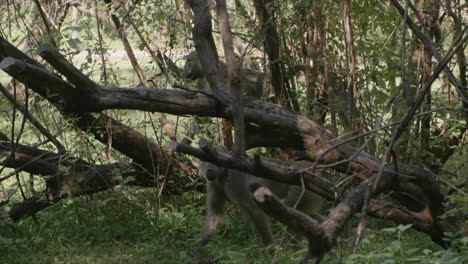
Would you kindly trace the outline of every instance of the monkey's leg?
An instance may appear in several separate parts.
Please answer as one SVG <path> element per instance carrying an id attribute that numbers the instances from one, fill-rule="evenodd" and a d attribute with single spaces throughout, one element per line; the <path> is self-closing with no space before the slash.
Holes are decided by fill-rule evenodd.
<path id="1" fill-rule="evenodd" d="M 207 199 L 206 203 L 207 209 L 207 214 L 204 225 L 201 232 L 200 236 L 199 243 L 202 246 L 209 242 L 212 238 L 219 224 L 222 224 L 224 220 L 224 212 L 226 197 L 223 188 L 212 181 L 207 181 Z"/>
<path id="2" fill-rule="evenodd" d="M 233 170 L 229 170 L 229 176 L 225 180 L 224 189 L 227 196 L 233 204 L 235 206 L 239 208 L 250 217 L 255 226 L 255 227 L 263 242 L 266 245 L 272 244 L 274 240 L 270 227 L 268 223 L 266 215 L 257 205 L 255 201 L 252 193 L 249 187 L 253 176 Z"/>
<path id="3" fill-rule="evenodd" d="M 256 229 L 262 240 L 265 245 L 269 245 L 273 243 L 274 239 L 268 222 L 266 214 L 258 207 L 254 200 L 252 193 L 246 188 L 241 191 L 233 192 L 229 197 L 233 204 L 238 207 L 244 212 L 248 215 L 254 224 Z"/>
<path id="4" fill-rule="evenodd" d="M 298 202 L 296 209 L 304 213 L 321 222 L 325 218 L 319 213 L 323 203 L 323 198 L 316 194 L 310 191 L 305 191 L 301 198 L 302 187 L 292 186 L 289 189 L 287 198 L 285 203 L 289 206 L 292 207 Z M 299 197 L 301 199 L 298 201 Z"/>
<path id="5" fill-rule="evenodd" d="M 288 206 L 293 207 L 297 204 L 296 209 L 306 214 L 316 220 L 321 222 L 325 219 L 320 213 L 320 209 L 323 202 L 323 198 L 318 195 L 314 193 L 309 191 L 305 191 L 301 197 L 302 188 L 297 186 L 290 186 L 289 188 L 287 197 L 285 202 Z M 304 237 L 301 232 L 299 232 L 296 230 L 292 230 L 288 229 L 288 232 L 291 238 L 291 242 L 295 243 L 299 243 L 302 239 Z"/>
<path id="6" fill-rule="evenodd" d="M 255 205 L 257 207 L 255 208 L 250 208 L 246 209 L 256 228 L 256 229 L 260 236 L 264 244 L 265 245 L 269 245 L 273 243 L 274 242 L 274 238 L 271 231 L 266 215 L 262 210 Z"/>

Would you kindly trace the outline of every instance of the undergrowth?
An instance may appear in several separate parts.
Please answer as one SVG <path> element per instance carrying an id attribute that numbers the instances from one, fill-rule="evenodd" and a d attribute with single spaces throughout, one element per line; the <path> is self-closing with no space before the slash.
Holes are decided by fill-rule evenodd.
<path id="1" fill-rule="evenodd" d="M 183 196 L 165 198 L 158 210 L 152 190 L 124 188 L 124 190 L 108 192 L 92 196 L 66 200 L 37 214 L 34 218 L 30 217 L 15 224 L 3 217 L 0 221 L 0 263 L 16 264 L 23 263 L 149 263 L 179 263 L 183 264 L 208 263 L 272 263 L 272 249 L 262 247 L 252 224 L 236 210 L 229 208 L 225 226 L 220 230 L 213 241 L 196 254 L 195 247 L 198 234 L 204 218 L 204 195 L 196 192 L 188 193 Z M 442 250 L 431 242 L 428 236 L 403 226 L 382 229 L 390 223 L 373 220 L 367 229 L 358 254 L 351 254 L 354 232 L 339 241 L 338 246 L 329 252 L 322 263 L 451 263 L 468 263 L 467 251 L 467 239 L 455 241 L 456 246 L 449 250 Z M 304 254 L 305 242 L 299 246 L 283 242 L 275 263 L 298 263 Z M 281 236 L 283 226 L 278 223 L 273 223 L 273 229 L 277 237 Z"/>

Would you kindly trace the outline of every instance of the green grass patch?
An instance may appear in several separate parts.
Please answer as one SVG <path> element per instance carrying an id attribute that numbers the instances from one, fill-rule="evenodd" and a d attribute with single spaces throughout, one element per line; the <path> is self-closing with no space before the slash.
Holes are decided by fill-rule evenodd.
<path id="1" fill-rule="evenodd" d="M 37 214 L 36 221 L 32 218 L 25 219 L 15 224 L 4 220 L 0 221 L 0 262 L 13 264 L 28 263 L 155 263 L 204 263 L 200 261 L 218 259 L 220 263 L 271 263 L 272 257 L 268 248 L 264 248 L 256 234 L 253 225 L 238 211 L 229 206 L 225 227 L 221 228 L 213 241 L 196 254 L 196 242 L 204 217 L 204 196 L 195 192 L 176 197 L 164 199 L 158 212 L 153 191 L 129 188 L 125 189 L 64 201 Z M 347 238 L 341 239 L 336 247 L 326 256 L 323 263 L 441 263 L 436 261 L 431 262 L 427 260 L 451 256 L 449 260 L 464 256 L 454 251 L 442 251 L 430 241 L 426 235 L 401 227 L 381 230 L 388 222 L 375 221 L 368 229 L 360 248 L 360 255 L 350 255 L 354 232 Z M 306 243 L 299 245 L 283 244 L 275 263 L 296 263 L 304 256 Z M 280 237 L 283 226 L 275 222 L 273 227 L 276 237 Z M 466 261 L 466 257 L 456 261 Z M 449 261 L 445 263 L 464 263 Z"/>

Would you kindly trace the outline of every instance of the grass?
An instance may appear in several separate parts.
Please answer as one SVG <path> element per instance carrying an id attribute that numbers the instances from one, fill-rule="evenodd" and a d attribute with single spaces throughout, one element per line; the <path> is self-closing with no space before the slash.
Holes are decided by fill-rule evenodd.
<path id="1" fill-rule="evenodd" d="M 5 218 L 6 206 L 1 208 L 4 217 L 0 218 L 0 263 L 17 264 L 28 263 L 71 263 L 75 264 L 96 263 L 172 263 L 191 264 L 200 263 L 201 259 L 211 260 L 219 259 L 219 263 L 272 263 L 272 258 L 268 249 L 262 247 L 251 223 L 236 210 L 229 208 L 226 224 L 211 243 L 202 249 L 200 256 L 196 255 L 194 250 L 204 216 L 204 196 L 198 193 L 188 193 L 178 197 L 165 197 L 158 214 L 155 204 L 153 191 L 129 188 L 125 188 L 88 197 L 70 199 L 38 213 L 35 219 L 29 217 L 15 224 Z M 384 227 L 391 225 L 387 222 L 371 220 L 360 248 L 360 254 L 351 255 L 351 247 L 354 237 L 354 232 L 348 238 L 342 239 L 334 249 L 328 253 L 323 263 L 327 264 L 336 263 L 379 263 L 468 263 L 456 258 L 454 251 L 442 251 L 425 235 L 412 230 L 405 230 L 396 227 L 382 231 Z M 122 86 L 132 86 L 139 83 L 129 61 L 125 56 L 113 56 L 113 52 L 109 52 L 108 65 L 112 65 L 110 80 L 114 80 Z M 72 62 L 91 76 L 94 81 L 101 83 L 102 71 L 99 56 L 78 56 Z M 149 126 L 146 117 L 141 112 L 120 110 L 107 112 L 121 119 L 125 123 L 142 130 Z M 286 244 L 282 247 L 276 263 L 295 263 L 302 258 L 304 252 L 300 246 Z M 156 72 L 154 64 L 149 65 L 147 57 L 138 57 L 147 77 Z M 273 222 L 274 237 L 279 237 L 283 226 Z M 114 40 L 108 47 L 113 50 L 122 50 L 119 40 Z M 0 72 L 0 81 L 5 85 L 9 78 L 5 73 Z M 34 137 L 30 134 L 24 140 L 34 142 L 39 140 L 29 140 Z M 77 140 L 74 131 L 68 136 Z M 150 137 L 155 135 L 155 131 L 147 131 Z M 0 128 L 9 126 L 0 121 Z M 175 117 L 170 116 L 170 121 L 174 121 Z M 2 186 L 8 190 L 11 186 Z"/>
<path id="2" fill-rule="evenodd" d="M 203 200 L 204 196 L 199 193 L 189 193 L 179 197 L 166 198 L 163 202 L 158 216 L 154 203 L 152 190 L 125 188 L 99 194 L 92 197 L 84 197 L 65 201 L 38 213 L 35 221 L 32 217 L 15 224 L 4 220 L 0 220 L 0 263 L 16 264 L 27 263 L 72 263 L 76 264 L 95 263 L 199 263 L 197 259 L 215 260 L 219 259 L 221 263 L 271 263 L 271 256 L 268 249 L 261 246 L 252 224 L 236 210 L 229 208 L 226 224 L 211 243 L 202 249 L 200 256 L 195 254 L 196 239 L 204 218 Z M 427 236 L 410 230 L 400 232 L 389 230 L 385 232 L 379 231 L 385 223 L 372 221 L 377 224 L 370 225 L 361 246 L 361 252 L 366 252 L 363 256 L 355 255 L 359 262 L 352 260 L 349 256 L 353 235 L 343 241 L 328 254 L 323 263 L 380 263 L 380 257 L 393 261 L 385 263 L 424 263 L 407 261 L 408 256 L 421 255 L 424 250 L 438 251 L 437 247 L 432 244 Z M 297 246 L 286 244 L 280 252 L 277 263 L 296 263 L 305 254 Z M 277 238 L 281 235 L 282 225 L 273 222 L 273 228 Z M 371 257 L 374 253 L 374 260 L 365 261 L 364 257 Z"/>

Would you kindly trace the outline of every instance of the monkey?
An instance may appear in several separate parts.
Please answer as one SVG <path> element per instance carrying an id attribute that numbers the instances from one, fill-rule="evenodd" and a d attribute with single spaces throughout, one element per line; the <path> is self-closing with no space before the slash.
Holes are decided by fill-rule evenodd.
<path id="1" fill-rule="evenodd" d="M 235 72 L 236 78 L 240 80 L 240 87 L 242 95 L 253 97 L 257 99 L 268 99 L 267 96 L 273 94 L 273 89 L 270 83 L 265 81 L 265 74 L 253 70 L 236 67 Z M 198 55 L 196 51 L 192 51 L 186 56 L 186 60 L 183 71 L 186 79 L 193 81 L 197 80 L 197 89 L 203 91 L 207 92 L 211 91 L 209 84 L 203 73 L 201 64 L 198 58 Z M 228 121 L 224 120 L 222 121 L 223 133 L 223 139 L 225 146 L 232 146 L 232 124 Z M 221 63 L 221 71 L 224 75 L 224 79 L 226 79 L 225 65 Z M 202 121 L 203 123 L 207 122 L 208 118 L 207 118 Z"/>
<path id="2" fill-rule="evenodd" d="M 257 99 L 261 99 L 270 95 L 273 94 L 273 89 L 270 83 L 265 79 L 266 75 L 264 73 L 260 72 L 250 69 L 237 67 L 235 71 L 241 81 L 242 93 L 244 95 L 256 98 Z M 198 89 L 208 91 L 209 89 L 207 82 L 203 76 L 202 67 L 198 59 L 197 51 L 191 51 L 186 57 L 186 61 L 184 67 L 184 77 L 189 80 L 193 81 L 197 80 Z M 225 69 L 226 68 L 224 64 L 222 63 L 220 68 Z M 224 69 L 223 72 L 225 74 Z"/>
<path id="3" fill-rule="evenodd" d="M 293 206 L 301 195 L 302 191 L 301 187 L 280 183 L 235 170 L 220 167 L 208 162 L 199 161 L 197 166 L 206 179 L 206 185 L 207 195 L 206 204 L 207 212 L 198 243 L 200 247 L 210 242 L 218 226 L 224 222 L 224 214 L 225 204 L 228 200 L 249 216 L 255 227 L 258 234 L 265 245 L 269 245 L 273 243 L 274 239 L 266 215 L 257 205 L 254 199 L 251 189 L 255 186 L 266 186 L 276 195 L 280 197 L 286 197 L 286 202 L 289 206 Z M 249 69 L 239 68 L 238 66 L 236 73 L 241 81 L 241 88 L 244 95 L 259 99 L 263 99 L 273 94 L 273 89 L 271 85 L 265 78 L 265 74 Z M 199 61 L 195 50 L 187 55 L 184 68 L 185 78 L 193 81 L 197 80 L 197 89 L 206 91 L 210 90 L 207 80 L 203 76 L 202 66 Z M 323 200 L 320 196 L 306 190 L 296 208 L 317 219 L 323 219 L 319 212 Z M 222 63 L 221 68 L 226 68 Z"/>
<path id="4" fill-rule="evenodd" d="M 199 161 L 198 164 L 199 169 L 206 179 L 207 197 L 206 202 L 207 212 L 205 220 L 198 243 L 202 246 L 208 243 L 212 238 L 218 226 L 224 222 L 224 210 L 226 201 L 229 201 L 249 216 L 255 227 L 257 232 L 266 247 L 275 241 L 274 240 L 266 215 L 257 205 L 252 194 L 252 188 L 260 185 L 268 187 L 274 194 L 280 197 L 286 197 L 286 202 L 289 206 L 293 206 L 301 194 L 302 190 L 300 186 L 290 185 L 273 181 L 235 170 L 223 168 L 208 162 Z M 323 220 L 323 218 L 319 213 L 323 200 L 320 196 L 307 190 L 302 197 L 298 204 L 297 209 L 319 220 Z"/>
<path id="5" fill-rule="evenodd" d="M 186 57 L 186 59 L 185 64 L 183 69 L 184 75 L 184 77 L 192 81 L 196 80 L 202 77 L 203 77 L 202 67 L 198 59 L 198 56 L 196 51 L 191 51 Z"/>

